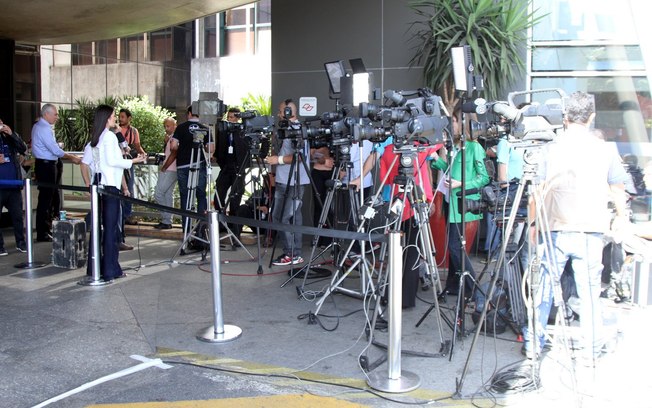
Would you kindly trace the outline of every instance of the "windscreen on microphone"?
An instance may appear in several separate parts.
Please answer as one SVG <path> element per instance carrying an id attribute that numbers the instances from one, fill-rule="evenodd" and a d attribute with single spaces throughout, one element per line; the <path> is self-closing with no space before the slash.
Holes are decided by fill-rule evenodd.
<path id="1" fill-rule="evenodd" d="M 471 102 L 467 102 L 462 104 L 462 112 L 466 113 L 470 113 L 483 114 L 487 112 L 487 101 L 482 98 L 478 98 Z"/>
<path id="2" fill-rule="evenodd" d="M 495 103 L 492 108 L 494 113 L 504 117 L 509 120 L 514 121 L 520 115 L 520 111 L 515 107 L 509 105 L 505 103 Z"/>

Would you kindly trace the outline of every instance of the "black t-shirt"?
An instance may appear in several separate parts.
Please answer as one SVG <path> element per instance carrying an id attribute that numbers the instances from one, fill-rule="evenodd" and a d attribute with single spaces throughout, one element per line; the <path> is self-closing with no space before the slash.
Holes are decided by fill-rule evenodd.
<path id="1" fill-rule="evenodd" d="M 172 137 L 179 142 L 176 161 L 178 167 L 187 167 L 190 163 L 193 150 L 198 144 L 202 144 L 202 150 L 209 142 L 208 128 L 195 119 L 191 119 L 177 126 L 177 127 Z M 196 151 L 195 154 L 199 156 L 192 159 L 196 162 L 204 163 L 206 159 L 202 151 Z M 196 132 L 199 139 L 204 141 L 201 143 L 194 143 Z M 200 133 L 204 133 L 203 137 Z"/>

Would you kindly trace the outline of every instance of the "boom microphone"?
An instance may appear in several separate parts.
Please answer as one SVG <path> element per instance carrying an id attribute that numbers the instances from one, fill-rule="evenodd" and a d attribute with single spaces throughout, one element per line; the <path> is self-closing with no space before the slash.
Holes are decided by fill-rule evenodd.
<path id="1" fill-rule="evenodd" d="M 467 102 L 462 104 L 462 112 L 467 113 L 485 114 L 488 108 L 487 101 L 482 98 L 478 98 L 471 102 Z"/>
<path id="2" fill-rule="evenodd" d="M 494 113 L 498 114 L 498 115 L 502 116 L 511 121 L 515 121 L 519 117 L 521 113 L 517 108 L 509 105 L 505 103 L 495 103 L 492 108 Z"/>

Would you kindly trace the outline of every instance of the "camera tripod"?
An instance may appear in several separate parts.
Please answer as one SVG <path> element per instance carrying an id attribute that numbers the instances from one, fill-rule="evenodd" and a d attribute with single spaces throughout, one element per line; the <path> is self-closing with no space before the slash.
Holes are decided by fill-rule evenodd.
<path id="1" fill-rule="evenodd" d="M 562 310 L 564 305 L 560 280 L 560 273 L 557 269 L 555 260 L 555 252 L 552 243 L 551 234 L 540 188 L 537 173 L 538 165 L 535 151 L 524 164 L 523 175 L 519 183 L 507 223 L 499 257 L 496 264 L 497 269 L 501 267 L 505 261 L 508 252 L 507 248 L 514 229 L 514 224 L 517 218 L 518 204 L 521 200 L 527 186 L 533 206 L 528 213 L 528 220 L 526 225 L 535 227 L 536 237 L 539 237 L 541 242 L 542 258 L 549 260 L 549 266 L 548 270 L 551 276 L 554 304 Z M 480 316 L 461 376 L 456 381 L 456 394 L 461 395 L 463 384 L 470 365 L 470 359 L 481 331 L 490 306 L 489 302 L 493 297 L 499 275 L 495 273 L 492 278 L 486 296 L 487 300 Z M 536 292 L 540 263 L 538 256 L 533 256 L 530 248 L 528 255 L 528 265 L 525 282 L 529 282 L 529 297 L 533 300 L 532 294 Z M 531 342 L 532 346 L 538 349 L 538 328 L 536 324 L 535 308 L 532 304 L 527 307 L 528 330 L 532 337 Z M 569 350 L 568 337 L 566 333 L 566 322 L 561 313 L 558 313 L 558 319 L 561 323 L 561 339 L 566 350 Z M 534 359 L 538 358 L 538 352 L 533 352 Z M 541 146 L 532 146 L 536 149 Z M 526 152 L 524 159 L 528 157 Z"/>
<path id="2" fill-rule="evenodd" d="M 336 165 L 333 169 L 331 178 L 325 182 L 328 190 L 322 209 L 318 223 L 319 228 L 327 224 L 329 211 L 334 207 L 333 213 L 338 214 L 339 210 L 346 208 L 337 202 L 338 192 L 346 191 L 348 198 L 348 205 L 345 211 L 347 215 L 347 225 L 355 230 L 358 226 L 357 215 L 359 211 L 360 201 L 364 199 L 364 188 L 360 192 L 360 199 L 353 188 L 340 180 L 340 176 L 343 172 L 346 180 L 352 180 L 353 163 L 350 152 L 351 144 L 340 144 L 336 156 Z M 308 263 L 302 270 L 309 270 L 314 261 L 330 249 L 333 254 L 333 258 L 338 266 L 335 275 L 339 274 L 350 251 L 342 252 L 340 239 L 333 239 L 330 244 L 321 250 L 319 254 L 315 254 L 320 235 L 315 235 L 312 240 L 311 253 Z M 355 260 L 350 270 L 360 267 L 360 292 L 339 286 L 337 290 L 347 295 L 362 298 L 365 294 L 368 279 L 372 276 L 371 268 L 366 258 L 362 257 Z M 303 294 L 308 276 L 304 273 L 302 285 L 296 289 Z M 363 255 L 365 251 L 365 242 L 361 242 L 360 247 Z"/>
<path id="3" fill-rule="evenodd" d="M 418 276 L 413 275 L 422 257 L 428 268 L 427 277 L 430 281 L 434 301 L 432 307 L 436 312 L 436 317 L 440 347 L 438 352 L 428 355 L 432 357 L 441 357 L 445 355 L 446 343 L 443 338 L 442 326 L 438 295 L 440 288 L 439 275 L 435 259 L 434 243 L 429 221 L 430 205 L 425 199 L 425 194 L 421 187 L 425 181 L 421 179 L 421 172 L 418 173 L 420 183 L 416 184 L 414 172 L 415 167 L 414 163 L 418 160 L 417 147 L 403 147 L 397 151 L 397 155 L 391 165 L 390 169 L 396 165 L 396 161 L 400 160 L 398 174 L 393 181 L 391 197 L 395 197 L 402 192 L 402 200 L 398 197 L 388 209 L 388 219 L 394 218 L 385 226 L 385 232 L 394 231 L 403 231 L 407 236 L 407 241 L 404 245 L 407 250 L 413 249 L 417 255 L 416 262 L 408 262 L 404 264 L 403 274 L 416 281 L 411 284 L 418 284 Z M 369 325 L 369 332 L 370 342 L 373 342 L 373 333 L 380 314 L 380 307 L 387 284 L 389 271 L 384 268 L 384 262 L 387 249 L 387 243 L 382 243 L 380 251 L 381 264 L 379 270 L 378 285 L 379 291 L 375 304 L 373 316 Z M 384 361 L 384 357 L 370 364 L 366 356 L 362 356 L 360 362 L 365 371 L 371 371 Z M 413 212 L 413 217 L 402 221 L 408 203 Z M 425 164 L 417 162 L 417 168 Z M 409 255 L 406 260 L 411 260 Z M 381 184 L 385 184 L 386 178 Z M 391 169 L 386 176 L 390 175 Z"/>
<path id="4" fill-rule="evenodd" d="M 249 147 L 249 158 L 244 158 L 237 173 L 236 178 L 231 187 L 231 190 L 223 208 L 225 209 L 230 207 L 231 200 L 235 197 L 241 197 L 247 184 L 251 184 L 251 188 L 253 205 L 253 216 L 255 221 L 261 219 L 262 214 L 259 215 L 259 209 L 264 198 L 265 188 L 271 195 L 271 185 L 263 180 L 267 173 L 263 162 L 260 156 L 260 150 L 257 145 L 252 143 Z M 260 227 L 256 226 L 257 259 L 258 265 L 257 270 L 257 274 L 263 274 L 263 269 L 261 261 Z M 238 235 L 233 234 L 233 238 L 241 245 L 242 245 Z M 248 254 L 249 252 L 246 247 L 242 246 Z M 268 201 L 271 202 L 271 197 L 268 196 Z M 230 216 L 237 216 L 233 212 Z M 269 234 L 271 230 L 267 230 L 266 234 Z M 239 188 L 243 191 L 234 191 Z M 230 237 L 228 235 L 220 239 Z M 249 180 L 246 179 L 249 174 Z M 252 167 L 251 163 L 255 163 Z"/>

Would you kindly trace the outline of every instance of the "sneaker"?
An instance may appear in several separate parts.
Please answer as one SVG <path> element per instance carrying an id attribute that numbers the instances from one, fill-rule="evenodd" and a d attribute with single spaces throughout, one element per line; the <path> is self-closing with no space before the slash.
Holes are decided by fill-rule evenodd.
<path id="1" fill-rule="evenodd" d="M 0 256 L 7 256 L 8 254 L 8 252 L 3 248 L 5 247 L 1 247 L 0 250 Z"/>
<path id="2" fill-rule="evenodd" d="M 156 225 L 153 228 L 161 230 L 171 229 L 172 227 L 172 225 L 170 224 L 160 223 Z"/>
<path id="3" fill-rule="evenodd" d="M 294 257 L 293 257 L 291 262 L 292 264 L 292 265 L 304 263 L 304 259 L 300 256 L 296 256 Z"/>
<path id="4" fill-rule="evenodd" d="M 290 256 L 286 255 L 282 255 L 277 258 L 277 259 L 273 261 L 273 265 L 280 266 L 292 265 L 299 264 L 304 262 L 303 258 L 300 256 L 296 256 L 292 258 Z"/>
<path id="5" fill-rule="evenodd" d="M 23 244 L 18 244 L 16 247 L 17 250 L 22 253 L 26 253 L 27 252 L 26 245 L 25 243 L 21 243 Z"/>
<path id="6" fill-rule="evenodd" d="M 277 259 L 272 262 L 273 265 L 279 266 L 283 266 L 290 265 L 292 262 L 292 257 L 291 259 L 288 255 L 282 254 L 284 255 L 280 255 Z"/>

